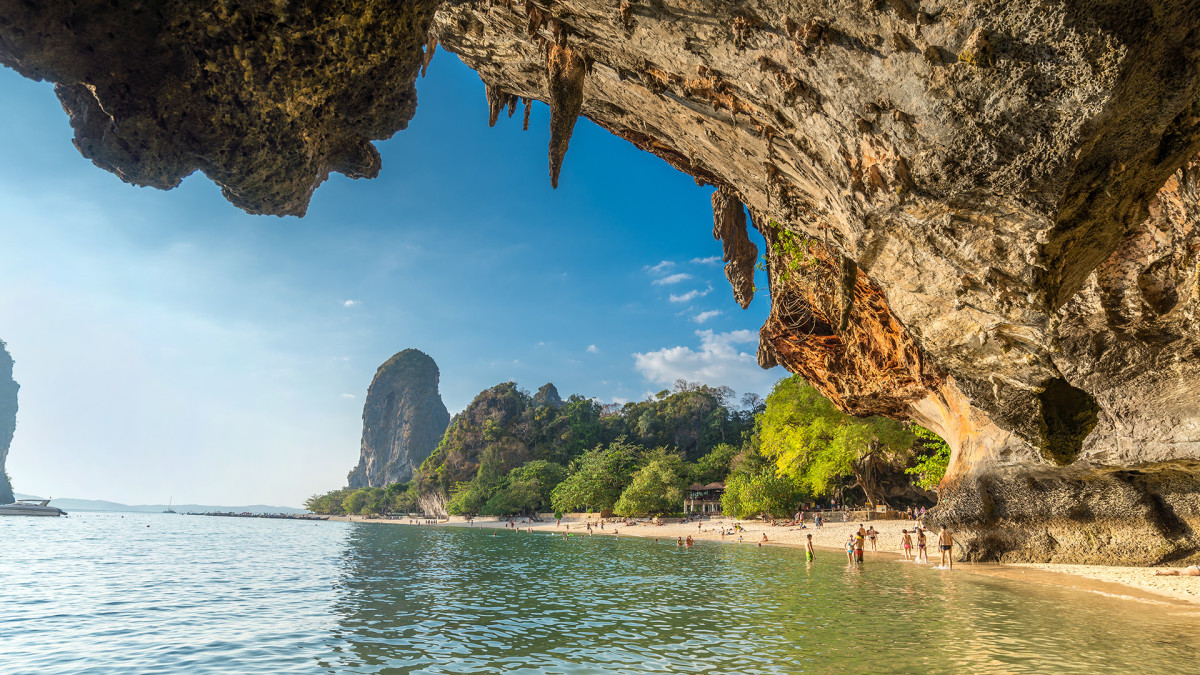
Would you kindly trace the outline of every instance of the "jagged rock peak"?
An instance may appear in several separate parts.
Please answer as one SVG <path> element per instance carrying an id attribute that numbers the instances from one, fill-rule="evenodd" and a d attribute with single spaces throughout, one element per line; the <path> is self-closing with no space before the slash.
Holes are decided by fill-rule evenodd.
<path id="1" fill-rule="evenodd" d="M 433 359 L 417 349 L 406 349 L 396 354 L 380 366 L 368 390 L 363 411 L 363 429 L 359 463 L 348 477 L 349 487 L 380 487 L 409 480 L 418 466 L 428 457 L 441 439 L 449 423 L 449 414 L 438 392 L 439 370 Z"/>
<path id="2" fill-rule="evenodd" d="M 557 389 L 553 383 L 548 383 L 539 388 L 533 397 L 533 404 L 535 408 L 550 407 L 557 408 L 562 406 L 563 402 Z"/>
<path id="3" fill-rule="evenodd" d="M 13 360 L 4 341 L 0 340 L 0 504 L 11 503 L 15 498 L 5 469 L 9 448 L 15 432 L 18 407 L 18 394 L 19 386 L 13 378 Z"/>

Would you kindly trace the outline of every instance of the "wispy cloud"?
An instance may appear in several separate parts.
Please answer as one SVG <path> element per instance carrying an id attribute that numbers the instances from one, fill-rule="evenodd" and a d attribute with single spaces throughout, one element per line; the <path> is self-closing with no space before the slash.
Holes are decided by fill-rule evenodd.
<path id="1" fill-rule="evenodd" d="M 667 273 L 676 266 L 676 263 L 668 260 L 664 260 L 657 264 L 646 268 L 649 273 L 653 275 L 659 275 Z"/>
<path id="2" fill-rule="evenodd" d="M 710 311 L 705 311 L 693 316 L 691 320 L 696 323 L 703 323 L 722 314 L 722 310 L 708 310 Z"/>
<path id="3" fill-rule="evenodd" d="M 617 397 L 612 397 L 612 403 L 619 405 L 623 405 L 629 402 L 629 398 Z"/>
<path id="4" fill-rule="evenodd" d="M 694 264 L 702 264 L 706 265 L 715 264 L 722 262 L 722 256 L 709 256 L 711 257 L 697 258 L 693 258 L 690 262 Z"/>
<path id="5" fill-rule="evenodd" d="M 349 393 L 342 393 L 340 398 L 349 399 L 354 399 L 357 397 L 353 394 Z"/>
<path id="6" fill-rule="evenodd" d="M 676 273 L 661 278 L 655 279 L 652 283 L 655 285 L 669 285 L 692 279 L 692 275 L 687 273 Z"/>
<path id="7" fill-rule="evenodd" d="M 727 385 L 738 391 L 767 392 L 780 375 L 781 370 L 764 371 L 758 365 L 754 350 L 758 337 L 757 332 L 746 330 L 717 333 L 711 330 L 698 330 L 694 333 L 701 340 L 698 348 L 683 346 L 667 347 L 654 351 L 634 354 L 635 369 L 649 381 L 657 385 L 669 386 L 679 379 L 701 382 L 712 386 Z"/>
<path id="8" fill-rule="evenodd" d="M 348 308 L 356 306 L 362 303 L 361 301 L 352 299 L 348 299 L 343 302 L 343 306 Z"/>
<path id="9" fill-rule="evenodd" d="M 587 353 L 592 353 L 594 354 L 599 353 L 600 350 L 598 348 L 595 344 L 590 344 L 586 349 Z"/>
<path id="10" fill-rule="evenodd" d="M 707 295 L 712 289 L 710 288 L 705 290 L 700 290 L 696 289 L 680 294 L 671 294 L 669 298 L 670 302 L 677 303 L 682 303 L 689 302 L 697 298 Z"/>

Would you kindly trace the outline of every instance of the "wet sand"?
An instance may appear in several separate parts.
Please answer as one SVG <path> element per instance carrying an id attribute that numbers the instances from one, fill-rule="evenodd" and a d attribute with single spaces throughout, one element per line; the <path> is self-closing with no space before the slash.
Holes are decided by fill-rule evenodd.
<path id="1" fill-rule="evenodd" d="M 1170 577 L 1153 575 L 1159 568 L 1074 565 L 1040 563 L 1018 564 L 967 563 L 955 562 L 954 572 L 982 574 L 1013 580 L 1046 584 L 1136 600 L 1181 605 L 1200 605 L 1200 577 Z M 716 518 L 683 524 L 674 519 L 662 525 L 640 522 L 633 527 L 616 522 L 606 522 L 604 531 L 593 523 L 593 536 L 633 536 L 675 540 L 691 536 L 698 541 L 713 541 L 731 545 L 803 547 L 807 534 L 812 534 L 819 561 L 827 559 L 840 563 L 846 562 L 844 543 L 859 527 L 860 522 L 830 523 L 819 529 L 813 528 L 810 522 L 804 530 L 797 526 L 774 526 L 758 521 L 741 521 L 731 518 Z M 885 520 L 861 523 L 867 528 L 874 526 L 878 533 L 875 552 L 866 541 L 865 560 L 875 557 L 901 558 L 902 529 L 912 531 L 916 524 L 912 521 Z M 516 522 L 519 530 L 588 536 L 585 520 L 565 518 L 559 526 L 553 519 L 523 523 L 519 517 Z M 504 529 L 508 523 L 495 519 L 477 519 L 469 523 L 459 517 L 437 523 L 444 526 Z M 927 530 L 929 565 L 921 565 L 933 573 L 949 573 L 938 568 L 937 531 Z M 366 519 L 355 516 L 351 521 L 399 524 L 410 524 L 410 519 Z M 731 530 L 735 523 L 745 528 L 743 532 L 721 536 L 721 529 Z M 917 538 L 913 535 L 913 552 L 915 557 Z M 346 521 L 352 519 L 344 516 L 329 519 Z M 765 532 L 768 541 L 761 542 Z"/>

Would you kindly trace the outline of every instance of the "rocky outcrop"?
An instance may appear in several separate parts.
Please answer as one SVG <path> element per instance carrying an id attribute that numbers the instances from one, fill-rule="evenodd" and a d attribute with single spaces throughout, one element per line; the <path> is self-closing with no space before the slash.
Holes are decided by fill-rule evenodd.
<path id="1" fill-rule="evenodd" d="M 18 394 L 19 386 L 13 379 L 13 360 L 7 350 L 6 344 L 0 339 L 0 504 L 6 504 L 14 501 L 13 491 L 6 470 L 6 462 L 11 442 L 15 432 L 18 407 Z"/>
<path id="2" fill-rule="evenodd" d="M 436 41 L 480 73 L 494 117 L 520 100 L 546 100 L 552 111 L 550 170 L 556 182 L 576 116 L 582 115 L 718 190 L 713 214 L 738 302 L 748 301 L 740 203 L 766 239 L 772 309 L 762 333 L 759 361 L 801 373 L 848 411 L 915 419 L 942 434 L 954 451 L 935 518 L 961 526 L 970 558 L 1164 561 L 1200 558 L 1200 510 L 1193 497 L 1200 468 L 1200 332 L 1197 323 L 1196 159 L 1200 150 L 1200 11 L 1195 2 L 1063 0 L 1054 3 L 787 0 L 622 2 L 519 0 L 388 3 L 347 1 L 305 10 L 231 6 L 192 17 L 190 6 L 167 3 L 151 13 L 132 3 L 0 4 L 0 60 L 28 75 L 55 80 L 84 154 L 128 180 L 167 188 L 198 167 L 223 185 L 234 203 L 259 211 L 296 214 L 328 169 L 371 176 L 377 160 L 364 139 L 388 136 L 411 114 L 411 80 Z"/>
<path id="3" fill-rule="evenodd" d="M 348 476 L 349 488 L 381 487 L 410 480 L 418 466 L 431 454 L 447 429 L 450 417 L 438 391 L 439 371 L 432 358 L 417 349 L 407 349 L 396 354 L 380 366 L 368 390 L 363 411 L 363 428 L 360 462 Z"/>

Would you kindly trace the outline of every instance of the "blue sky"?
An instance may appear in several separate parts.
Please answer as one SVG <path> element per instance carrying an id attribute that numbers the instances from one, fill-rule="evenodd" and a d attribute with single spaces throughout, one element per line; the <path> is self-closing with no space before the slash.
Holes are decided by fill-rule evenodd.
<path id="1" fill-rule="evenodd" d="M 70 143 L 71 129 L 50 87 L 0 68 L 0 338 L 9 343 L 21 388 L 19 423 L 8 464 L 17 492 L 142 502 L 269 503 L 297 505 L 309 494 L 342 486 L 357 459 L 363 398 L 377 365 L 402 348 L 419 347 L 440 364 L 442 395 L 450 411 L 461 410 L 480 390 L 511 379 L 531 391 L 546 382 L 608 402 L 640 399 L 680 377 L 765 395 L 782 370 L 762 371 L 754 364 L 757 331 L 770 307 L 765 294 L 743 311 L 734 302 L 711 233 L 711 190 L 581 118 L 575 130 L 558 189 L 550 190 L 547 166 L 548 110 L 535 103 L 529 132 L 521 132 L 520 115 L 488 128 L 482 82 L 454 56 L 440 52 L 419 86 L 419 111 L 407 130 L 379 144 L 384 169 L 375 181 L 353 181 L 336 174 L 318 189 L 305 219 L 245 215 L 223 200 L 216 186 L 198 173 L 170 192 L 130 186 L 82 158 Z"/>

